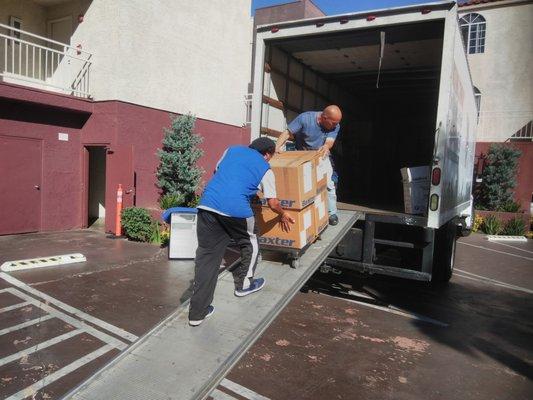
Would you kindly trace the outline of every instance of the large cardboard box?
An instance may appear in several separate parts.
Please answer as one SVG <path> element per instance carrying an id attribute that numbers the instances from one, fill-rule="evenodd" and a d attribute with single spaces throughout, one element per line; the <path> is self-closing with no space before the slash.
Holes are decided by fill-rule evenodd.
<path id="1" fill-rule="evenodd" d="M 279 224 L 280 218 L 279 214 L 266 207 L 254 207 L 255 219 L 259 234 L 258 240 L 260 245 L 274 247 L 301 249 L 314 240 L 316 236 L 316 228 L 314 207 L 311 205 L 301 210 L 286 210 L 296 222 L 291 225 L 291 232 L 284 232 Z"/>
<path id="2" fill-rule="evenodd" d="M 316 151 L 291 151 L 275 155 L 270 161 L 271 168 L 276 178 L 276 191 L 282 207 L 285 209 L 293 209 L 297 210 L 302 209 L 312 203 L 316 194 Z M 259 192 L 259 200 L 260 204 L 266 206 L 266 201 Z"/>
<path id="3" fill-rule="evenodd" d="M 429 166 L 419 166 L 421 167 L 402 168 L 401 171 L 403 183 L 404 203 L 405 213 L 414 214 L 420 214 L 427 215 L 428 202 L 430 187 L 430 177 L 429 179 L 430 170 Z"/>
<path id="4" fill-rule="evenodd" d="M 315 199 L 312 205 L 313 209 L 314 207 L 316 232 L 315 233 L 317 236 L 327 227 L 329 223 L 328 206 L 328 194 L 327 190 L 323 190 L 315 196 Z"/>

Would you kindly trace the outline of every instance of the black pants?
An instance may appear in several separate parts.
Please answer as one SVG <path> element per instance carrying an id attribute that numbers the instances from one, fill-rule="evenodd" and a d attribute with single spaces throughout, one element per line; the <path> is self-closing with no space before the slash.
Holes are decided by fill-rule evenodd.
<path id="1" fill-rule="evenodd" d="M 258 242 L 254 231 L 255 221 L 254 217 L 246 218 L 236 218 L 223 216 L 209 211 L 199 209 L 197 225 L 198 247 L 195 260 L 195 274 L 193 292 L 190 303 L 189 314 L 189 320 L 202 320 L 207 313 L 207 308 L 212 302 L 217 281 L 219 270 L 227 246 L 232 238 L 240 248 L 241 258 L 240 264 L 232 271 L 236 289 L 247 289 L 252 282 L 257 262 L 258 252 Z"/>

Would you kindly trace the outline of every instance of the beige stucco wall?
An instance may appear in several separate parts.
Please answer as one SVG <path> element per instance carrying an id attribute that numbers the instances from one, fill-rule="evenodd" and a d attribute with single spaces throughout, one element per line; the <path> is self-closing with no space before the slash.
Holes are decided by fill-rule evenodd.
<path id="1" fill-rule="evenodd" d="M 477 137 L 477 141 L 504 141 L 530 121 L 533 116 L 533 67 L 533 2 L 513 1 L 497 2 L 483 6 L 476 6 L 460 9 L 460 16 L 473 12 L 480 14 L 486 19 L 486 34 L 485 53 L 469 54 L 468 57 L 474 85 L 481 91 L 481 111 Z"/>
<path id="2" fill-rule="evenodd" d="M 185 113 L 190 112 L 202 118 L 240 126 L 245 122 L 245 108 L 244 97 L 247 92 L 250 68 L 252 23 L 250 17 L 250 0 L 198 0 L 192 1 L 182 0 L 93 0 L 85 15 L 85 19 L 75 32 L 72 43 L 82 43 L 84 48 L 93 53 L 94 65 L 91 82 L 93 95 L 96 100 L 116 99 L 174 112 Z"/>
<path id="3" fill-rule="evenodd" d="M 95 100 L 120 100 L 177 113 L 192 113 L 201 118 L 239 126 L 245 124 L 246 114 L 245 97 L 250 79 L 252 20 L 250 16 L 251 0 L 72 0 L 62 4 L 44 7 L 29 0 L 0 0 L 2 5 L 0 16 L 6 22 L 9 15 L 20 15 L 23 20 L 23 29 L 45 36 L 47 21 L 68 15 L 72 17 L 74 32 L 69 43 L 74 46 L 81 44 L 83 49 L 92 53 L 91 92 Z M 79 14 L 84 14 L 84 21 L 78 25 L 77 18 Z"/>

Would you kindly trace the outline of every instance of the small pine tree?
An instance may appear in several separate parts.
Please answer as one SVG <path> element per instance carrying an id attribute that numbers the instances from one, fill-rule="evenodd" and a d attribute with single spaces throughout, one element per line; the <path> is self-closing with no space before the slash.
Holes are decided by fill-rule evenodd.
<path id="1" fill-rule="evenodd" d="M 163 148 L 158 151 L 158 155 L 160 159 L 160 164 L 157 171 L 158 184 L 163 196 L 167 194 L 181 196 L 183 199 L 183 205 L 187 205 L 193 202 L 195 198 L 195 192 L 199 187 L 201 182 L 201 178 L 204 171 L 195 164 L 204 153 L 198 146 L 202 141 L 202 137 L 194 133 L 195 117 L 189 114 L 175 117 L 172 120 L 170 129 L 164 128 L 165 136 L 163 140 Z"/>
<path id="2" fill-rule="evenodd" d="M 488 210 L 500 210 L 504 205 L 514 201 L 514 194 L 513 190 L 516 185 L 516 179 L 518 163 L 521 152 L 517 149 L 512 147 L 500 145 L 491 145 L 487 155 L 487 164 L 484 168 L 482 174 L 482 181 L 476 193 L 476 207 Z"/>

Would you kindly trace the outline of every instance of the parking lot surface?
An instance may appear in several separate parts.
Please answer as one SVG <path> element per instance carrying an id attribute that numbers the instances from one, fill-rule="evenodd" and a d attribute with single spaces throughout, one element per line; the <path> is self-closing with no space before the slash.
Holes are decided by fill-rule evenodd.
<path id="1" fill-rule="evenodd" d="M 227 377 L 231 380 L 273 400 L 302 399 L 533 399 L 533 243 L 490 243 L 480 234 L 461 239 L 458 245 L 454 276 L 448 286 L 437 288 L 421 283 L 376 276 L 370 277 L 348 272 L 317 273 L 307 285 L 308 293 L 299 293 Z"/>
<path id="2" fill-rule="evenodd" d="M 533 323 L 531 319 L 533 287 L 533 243 L 490 243 L 479 234 L 459 241 L 454 277 L 448 286 L 437 288 L 421 283 L 322 268 L 313 277 L 211 395 L 211 399 L 480 399 L 530 399 L 533 393 Z M 108 239 L 99 232 L 75 231 L 70 232 L 0 237 L 0 261 L 82 252 L 88 259 L 83 263 L 0 274 L 0 398 L 58 399 L 103 366 L 176 309 L 190 296 L 193 266 L 191 261 L 168 261 L 166 250 L 151 245 Z M 236 260 L 235 251 L 229 251 L 225 258 L 226 266 Z M 215 314 L 208 323 L 217 323 Z"/>

